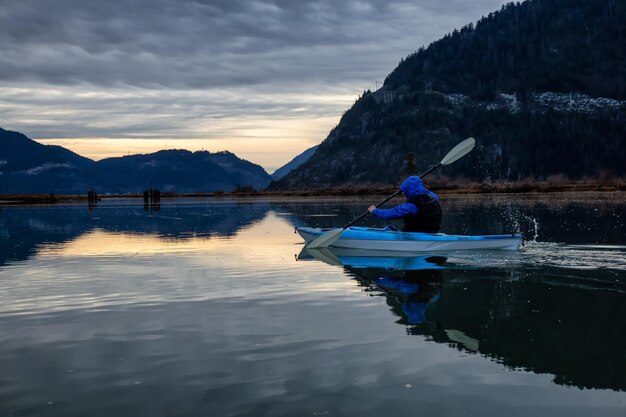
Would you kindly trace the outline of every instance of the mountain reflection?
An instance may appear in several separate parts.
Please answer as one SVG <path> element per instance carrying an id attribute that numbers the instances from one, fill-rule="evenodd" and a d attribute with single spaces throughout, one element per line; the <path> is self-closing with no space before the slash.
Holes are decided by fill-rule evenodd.
<path id="1" fill-rule="evenodd" d="M 344 253 L 334 250 L 313 255 L 333 265 L 339 265 L 372 296 L 381 296 L 409 334 L 425 336 L 429 340 L 452 345 L 461 350 L 486 356 L 509 367 L 553 374 L 556 383 L 584 388 L 605 388 L 626 391 L 626 309 L 620 268 L 611 270 L 606 257 L 593 262 L 579 262 L 577 267 L 558 267 L 550 258 L 562 258 L 570 249 L 559 249 L 549 253 L 540 248 L 520 254 L 494 255 L 490 266 L 484 255 L 476 256 L 377 257 L 375 253 Z M 0 210 L 0 265 L 28 259 L 34 254 L 77 255 L 175 252 L 179 250 L 198 250 L 208 239 L 232 237 L 268 217 L 274 222 L 254 237 L 254 241 L 237 240 L 238 256 L 250 253 L 249 268 L 266 268 L 269 260 L 279 266 L 286 262 L 275 257 L 282 245 L 293 244 L 287 225 L 337 226 L 360 214 L 361 202 L 338 204 L 332 201 L 311 205 L 309 201 L 273 202 L 262 201 L 205 200 L 200 203 L 190 201 L 162 204 L 159 211 L 144 211 L 143 204 L 113 203 L 100 204 L 90 211 L 85 205 L 61 205 L 45 207 L 4 208 Z M 509 228 L 505 217 L 493 215 L 502 207 L 470 204 L 455 214 L 455 204 L 449 204 L 446 227 L 451 231 L 467 225 L 465 232 L 498 233 Z M 582 217 L 591 208 L 572 205 L 561 211 L 532 206 L 533 210 L 519 218 L 537 218 L 543 232 L 557 241 L 576 242 L 566 224 Z M 591 218 L 589 224 L 608 223 L 606 218 L 621 217 L 623 208 L 603 212 L 591 206 L 598 217 Z M 608 232 L 598 228 L 607 243 L 621 243 L 623 227 L 619 224 Z M 271 240 L 266 230 L 280 230 Z M 301 259 L 312 256 L 303 251 Z M 266 249 L 278 247 L 276 254 Z M 602 265 L 598 270 L 588 265 Z M 271 209 L 276 215 L 267 217 Z"/>
<path id="2" fill-rule="evenodd" d="M 108 251 L 120 244 L 121 235 L 127 235 L 124 239 L 134 239 L 132 245 L 138 249 L 146 249 L 164 244 L 186 241 L 193 238 L 232 237 L 238 232 L 265 218 L 270 208 L 266 202 L 247 202 L 218 201 L 208 204 L 204 201 L 200 206 L 192 202 L 172 205 L 162 205 L 159 211 L 144 211 L 142 204 L 117 204 L 101 205 L 97 208 L 89 210 L 84 205 L 61 205 L 45 207 L 0 208 L 0 266 L 9 262 L 26 260 L 39 250 L 74 241 L 79 242 L 72 246 L 76 252 L 85 251 Z M 153 239 L 142 239 L 142 235 L 149 235 Z M 163 242 L 155 244 L 155 239 Z"/>
<path id="3" fill-rule="evenodd" d="M 481 354 L 514 369 L 553 374 L 555 383 L 587 388 L 626 390 L 626 367 L 624 357 L 626 350 L 626 313 L 621 292 L 607 290 L 602 286 L 582 286 L 564 281 L 544 272 L 531 270 L 515 271 L 474 267 L 470 269 L 448 261 L 443 256 L 399 257 L 371 253 L 363 255 L 354 250 L 331 249 L 320 256 L 316 251 L 302 251 L 300 259 L 314 257 L 335 265 L 341 264 L 348 275 L 354 279 L 372 296 L 382 296 L 400 324 L 406 326 L 407 334 L 424 336 L 429 340 L 450 345 L 464 351 Z"/>

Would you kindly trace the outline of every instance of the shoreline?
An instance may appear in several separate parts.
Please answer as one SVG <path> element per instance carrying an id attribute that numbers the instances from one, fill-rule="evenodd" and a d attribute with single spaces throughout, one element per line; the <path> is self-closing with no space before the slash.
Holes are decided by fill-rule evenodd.
<path id="1" fill-rule="evenodd" d="M 557 184 L 549 182 L 533 182 L 480 184 L 474 183 L 449 186 L 441 186 L 435 183 L 429 187 L 432 191 L 449 196 L 527 195 L 589 193 L 626 193 L 626 182 L 619 181 L 603 183 L 591 181 L 577 183 Z M 191 193 L 161 193 L 161 200 L 184 198 L 258 198 L 321 197 L 352 197 L 389 195 L 396 191 L 394 187 L 382 186 L 356 187 L 304 190 L 264 191 L 203 192 Z M 88 202 L 88 194 L 80 195 L 30 194 L 0 194 L 0 206 L 28 204 L 48 204 Z M 110 194 L 98 196 L 98 201 L 114 199 L 143 199 L 143 192 L 133 194 Z"/>

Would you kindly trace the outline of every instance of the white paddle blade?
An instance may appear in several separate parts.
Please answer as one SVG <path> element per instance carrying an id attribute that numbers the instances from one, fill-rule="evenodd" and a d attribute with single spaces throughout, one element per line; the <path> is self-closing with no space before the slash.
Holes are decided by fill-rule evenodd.
<path id="1" fill-rule="evenodd" d="M 448 165 L 456 161 L 470 152 L 474 148 L 475 144 L 475 138 L 468 138 L 457 145 L 451 150 L 448 153 L 441 162 L 442 165 Z"/>
<path id="2" fill-rule="evenodd" d="M 344 229 L 334 229 L 325 233 L 308 243 L 306 247 L 311 249 L 326 248 L 331 245 L 337 240 L 338 240 L 342 233 Z"/>

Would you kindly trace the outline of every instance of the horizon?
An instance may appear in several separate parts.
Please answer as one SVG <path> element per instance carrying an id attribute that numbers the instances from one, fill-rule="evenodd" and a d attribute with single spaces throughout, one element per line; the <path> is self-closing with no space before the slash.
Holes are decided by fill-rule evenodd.
<path id="1" fill-rule="evenodd" d="M 506 1 L 483 0 L 469 4 L 460 0 L 444 3 L 427 0 L 421 2 L 368 0 L 338 4 L 324 0 L 296 3 L 265 0 L 251 4 L 244 1 L 213 1 L 207 4 L 190 1 L 171 3 L 164 0 L 131 6 L 122 1 L 115 5 L 63 0 L 43 4 L 30 0 L 3 6 L 0 41 L 5 52 L 0 59 L 0 114 L 3 128 L 23 133 L 41 143 L 59 145 L 95 160 L 135 153 L 149 153 L 172 147 L 191 150 L 228 151 L 273 172 L 310 147 L 320 143 L 364 90 L 375 90 L 403 57 L 455 30 L 500 8 Z"/>

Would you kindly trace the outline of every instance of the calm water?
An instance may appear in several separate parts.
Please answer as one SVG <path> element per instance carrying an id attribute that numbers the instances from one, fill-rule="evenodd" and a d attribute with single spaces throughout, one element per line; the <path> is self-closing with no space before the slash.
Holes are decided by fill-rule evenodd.
<path id="1" fill-rule="evenodd" d="M 385 258 L 333 251 L 335 266 L 302 251 L 302 241 L 293 231 L 295 225 L 338 226 L 359 214 L 371 201 L 366 199 L 316 200 L 177 200 L 152 211 L 132 201 L 108 201 L 89 211 L 85 205 L 1 208 L 0 215 L 0 416 L 382 416 L 626 416 L 626 203 L 623 197 L 607 194 L 573 200 L 556 196 L 546 198 L 447 198 L 444 207 L 446 232 L 487 234 L 523 231 L 528 241 L 521 252 L 449 253 L 417 258 Z"/>

